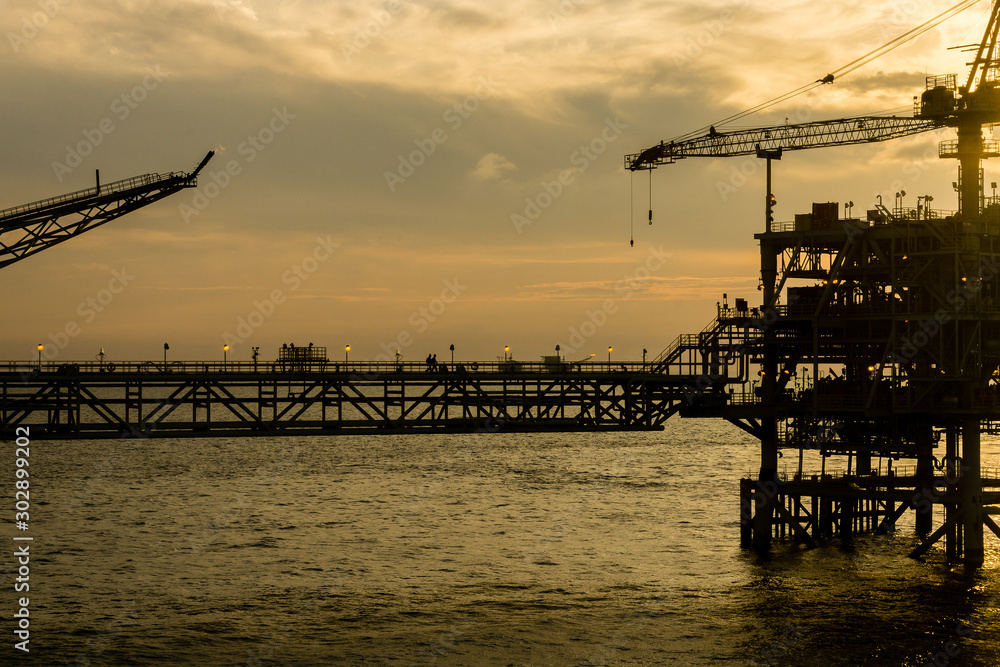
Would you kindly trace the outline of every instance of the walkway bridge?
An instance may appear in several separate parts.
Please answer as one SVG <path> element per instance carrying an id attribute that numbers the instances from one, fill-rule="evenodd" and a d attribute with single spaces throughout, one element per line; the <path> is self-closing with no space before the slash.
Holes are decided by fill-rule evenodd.
<path id="1" fill-rule="evenodd" d="M 273 362 L 124 362 L 43 363 L 13 362 L 0 366 L 0 431 L 9 438 L 19 426 L 29 425 L 34 438 L 178 437 L 183 436 L 267 436 L 301 434 L 381 434 L 421 432 L 659 430 L 670 416 L 699 397 L 726 394 L 728 384 L 746 385 L 749 375 L 747 350 L 758 332 L 749 313 L 722 313 L 697 337 L 702 347 L 684 340 L 655 362 L 570 363 L 549 359 L 535 364 L 517 361 L 461 362 L 431 370 L 423 363 L 363 362 L 337 363 L 322 359 L 289 359 Z"/>

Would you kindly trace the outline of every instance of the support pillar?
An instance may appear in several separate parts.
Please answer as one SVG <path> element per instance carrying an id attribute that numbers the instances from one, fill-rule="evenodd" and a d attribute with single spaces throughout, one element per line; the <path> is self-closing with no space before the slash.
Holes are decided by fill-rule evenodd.
<path id="1" fill-rule="evenodd" d="M 740 512 L 741 522 L 740 533 L 741 547 L 748 548 L 752 546 L 753 524 L 754 511 L 753 508 L 753 484 L 751 479 L 740 479 Z"/>
<path id="2" fill-rule="evenodd" d="M 933 439 L 933 435 L 930 425 L 921 424 L 916 436 L 918 449 L 916 473 L 917 482 L 916 487 L 917 494 L 922 498 L 929 499 L 934 497 Z M 933 502 L 922 502 L 916 507 L 915 528 L 918 535 L 927 535 L 933 531 Z"/>
<path id="3" fill-rule="evenodd" d="M 959 488 L 964 538 L 964 562 L 967 566 L 978 567 L 984 563 L 984 557 L 980 439 L 980 422 L 978 417 L 966 419 L 963 424 L 961 477 L 959 483 Z"/>
<path id="4" fill-rule="evenodd" d="M 958 473 L 958 426 L 950 425 L 946 431 L 946 470 L 945 468 L 948 495 L 953 495 L 957 491 Z M 957 560 L 960 552 L 959 543 L 959 527 L 956 522 L 949 530 L 946 535 L 946 549 L 947 557 L 950 561 Z M 957 505 L 948 502 L 945 506 L 946 522 L 950 522 L 959 510 Z"/>
<path id="5" fill-rule="evenodd" d="M 776 295 L 778 248 L 763 237 L 760 248 L 761 264 L 763 331 L 763 356 L 761 385 L 763 413 L 761 417 L 761 458 L 753 532 L 753 543 L 755 548 L 765 550 L 769 548 L 772 536 L 772 528 L 779 481 L 777 477 L 778 442 L 777 423 L 775 407 L 778 363 L 777 352 L 775 348 L 773 327 L 778 315 L 774 309 Z M 771 233 L 771 167 L 772 155 L 762 155 L 767 158 L 765 209 L 765 232 Z"/>
<path id="6" fill-rule="evenodd" d="M 960 217 L 967 222 L 979 218 L 982 193 L 979 177 L 983 152 L 982 124 L 978 118 L 971 122 L 960 124 L 957 129 L 958 146 L 960 191 Z"/>

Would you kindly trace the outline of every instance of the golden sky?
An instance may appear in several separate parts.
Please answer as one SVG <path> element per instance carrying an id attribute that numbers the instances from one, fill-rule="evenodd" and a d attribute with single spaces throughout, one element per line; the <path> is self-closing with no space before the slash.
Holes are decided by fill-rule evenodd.
<path id="1" fill-rule="evenodd" d="M 762 224 L 763 168 L 752 158 L 689 160 L 659 170 L 630 179 L 623 157 L 809 83 L 943 11 L 939 2 L 673 2 L 572 0 L 531 2 L 251 0 L 0 0 L 1 209 L 91 186 L 98 168 L 103 183 L 148 172 L 191 171 L 208 150 L 217 150 L 199 185 L 3 270 L 4 315 L 0 358 L 31 359 L 40 341 L 53 360 L 91 359 L 102 346 L 113 360 L 157 359 L 168 341 L 173 359 L 215 359 L 230 342 L 229 359 L 247 359 L 254 345 L 269 359 L 283 343 L 326 345 L 336 357 L 350 343 L 352 359 L 372 359 L 397 349 L 410 361 L 456 346 L 456 359 L 493 359 L 509 344 L 516 359 L 536 360 L 559 344 L 568 357 L 604 356 L 610 344 L 620 360 L 658 354 L 677 334 L 698 331 L 713 317 L 720 296 L 757 298 L 756 245 L 752 237 Z M 954 208 L 955 165 L 935 159 L 941 132 L 873 146 L 789 153 L 775 168 L 776 218 L 784 221 L 818 201 L 855 201 L 855 215 L 904 187 L 912 206 L 917 195 L 932 194 L 937 208 Z M 841 80 L 739 123 L 745 126 L 893 111 L 906 116 L 928 73 L 965 72 L 966 55 L 946 47 L 979 41 L 990 4 L 986 2 Z M 630 211 L 635 225 L 635 247 L 629 247 Z M 651 196 L 655 224 L 645 224 Z"/>

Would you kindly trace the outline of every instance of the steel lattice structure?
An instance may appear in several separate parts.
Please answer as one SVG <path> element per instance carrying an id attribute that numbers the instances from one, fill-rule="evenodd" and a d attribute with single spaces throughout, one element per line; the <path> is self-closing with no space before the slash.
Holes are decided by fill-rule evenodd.
<path id="1" fill-rule="evenodd" d="M 95 187 L 0 211 L 0 269 L 141 208 L 186 188 L 197 187 L 197 176 L 214 154 L 209 152 L 195 170 L 189 173 L 174 172 L 163 174 L 151 173 L 102 185 L 98 182 Z"/>

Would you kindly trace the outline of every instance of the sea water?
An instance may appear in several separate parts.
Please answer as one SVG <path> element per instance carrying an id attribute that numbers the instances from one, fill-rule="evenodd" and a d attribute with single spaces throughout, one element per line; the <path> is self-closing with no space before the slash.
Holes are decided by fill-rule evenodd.
<path id="1" fill-rule="evenodd" d="M 4 558 L 0 664 L 97 665 L 1000 665 L 1000 541 L 987 531 L 987 565 L 974 574 L 944 560 L 942 544 L 920 562 L 905 556 L 918 542 L 909 518 L 887 537 L 859 536 L 850 549 L 835 539 L 814 548 L 779 542 L 766 557 L 739 548 L 739 478 L 757 469 L 758 442 L 724 422 L 672 419 L 663 433 L 503 434 L 31 441 L 30 593 L 14 593 L 14 546 Z M 14 649 L 16 601 L 30 597 L 30 655 Z M 0 460 L 4 488 L 14 489 L 13 442 Z M 8 546 L 15 534 L 12 490 L 4 493 Z M 984 466 L 1000 465 L 1000 447 L 985 439 Z"/>

